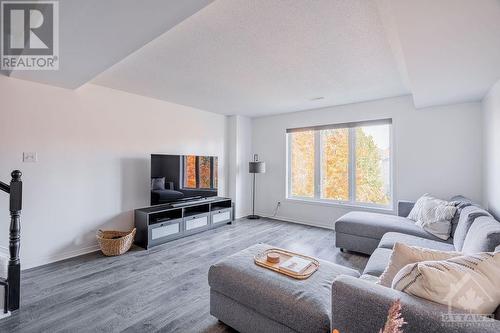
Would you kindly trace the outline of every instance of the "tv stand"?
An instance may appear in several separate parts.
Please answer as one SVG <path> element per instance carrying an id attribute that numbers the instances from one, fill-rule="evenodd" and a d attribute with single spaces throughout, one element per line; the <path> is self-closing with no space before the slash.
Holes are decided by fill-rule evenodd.
<path id="1" fill-rule="evenodd" d="M 208 198 L 160 205 L 136 209 L 134 221 L 137 231 L 134 243 L 146 249 L 176 239 L 221 226 L 228 224 L 232 224 L 234 220 L 233 204 L 230 198 L 216 197 L 210 197 Z"/>

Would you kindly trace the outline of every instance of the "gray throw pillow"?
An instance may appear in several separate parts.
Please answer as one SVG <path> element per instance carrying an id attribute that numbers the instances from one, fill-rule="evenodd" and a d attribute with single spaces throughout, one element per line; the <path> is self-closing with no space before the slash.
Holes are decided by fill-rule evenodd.
<path id="1" fill-rule="evenodd" d="M 165 190 L 165 177 L 159 177 L 157 178 L 152 178 L 151 181 L 151 189 L 154 190 Z"/>
<path id="2" fill-rule="evenodd" d="M 487 211 L 479 207 L 471 205 L 463 208 L 460 215 L 459 220 L 453 239 L 453 243 L 456 251 L 462 251 L 463 245 L 468 232 L 473 223 L 475 219 L 481 216 L 491 216 Z"/>
<path id="3" fill-rule="evenodd" d="M 459 220 L 462 209 L 468 206 L 471 206 L 473 202 L 469 201 L 454 201 L 457 208 L 457 210 L 451 222 L 452 229 L 451 230 L 451 237 L 454 237 L 455 232 L 458 225 Z"/>
<path id="4" fill-rule="evenodd" d="M 500 245 L 500 223 L 493 218 L 488 216 L 482 216 L 475 219 L 468 232 L 463 245 L 462 252 L 470 254 L 482 252 L 495 252 L 496 247 Z"/>

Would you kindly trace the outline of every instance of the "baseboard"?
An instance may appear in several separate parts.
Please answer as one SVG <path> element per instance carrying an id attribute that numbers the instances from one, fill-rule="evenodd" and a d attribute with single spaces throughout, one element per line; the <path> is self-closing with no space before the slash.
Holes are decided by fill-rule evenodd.
<path id="1" fill-rule="evenodd" d="M 259 213 L 258 215 L 271 219 L 300 224 L 317 227 L 332 230 L 334 230 L 334 225 L 329 225 L 320 223 L 313 221 L 302 220 L 283 216 L 277 215 L 275 216 L 271 215 L 267 215 L 263 213 Z"/>
<path id="2" fill-rule="evenodd" d="M 252 214 L 250 212 L 246 212 L 248 213 L 239 214 L 235 216 L 235 219 L 245 218 L 246 217 Z"/>
<path id="3" fill-rule="evenodd" d="M 41 266 L 60 261 L 71 258 L 90 253 L 94 252 L 99 251 L 99 247 L 97 244 L 88 247 L 60 253 L 56 255 L 21 260 L 21 264 L 22 270 L 25 270 Z"/>
<path id="4" fill-rule="evenodd" d="M 5 310 L 1 309 L 0 310 L 0 320 L 1 320 L 5 318 L 10 317 L 11 313 L 10 311 L 6 313 L 2 312 Z"/>

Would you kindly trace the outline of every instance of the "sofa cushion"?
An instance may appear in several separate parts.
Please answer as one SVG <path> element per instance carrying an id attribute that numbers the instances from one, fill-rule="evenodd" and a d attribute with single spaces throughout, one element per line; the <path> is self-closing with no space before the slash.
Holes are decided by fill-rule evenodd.
<path id="1" fill-rule="evenodd" d="M 415 225 L 413 221 L 407 218 L 393 215 L 365 212 L 358 212 L 354 211 L 346 214 L 337 220 L 335 224 L 335 230 L 339 232 L 377 239 L 381 239 L 386 232 L 398 232 L 417 236 L 432 240 L 443 241 L 419 227 Z M 451 243 L 451 239 L 447 241 Z"/>
<path id="2" fill-rule="evenodd" d="M 472 205 L 463 208 L 461 212 L 458 224 L 454 235 L 453 242 L 454 246 L 457 251 L 462 251 L 463 245 L 468 232 L 471 226 L 476 218 L 482 216 L 491 216 L 487 211 L 477 206 Z"/>
<path id="3" fill-rule="evenodd" d="M 460 255 L 460 252 L 450 251 L 442 251 L 426 248 L 414 246 L 409 246 L 402 243 L 396 243 L 394 247 L 388 264 L 379 279 L 379 284 L 387 287 L 391 287 L 393 279 L 403 267 L 417 262 L 429 260 L 439 260 L 448 259 Z"/>
<path id="4" fill-rule="evenodd" d="M 491 252 L 495 251 L 496 247 L 500 245 L 500 222 L 496 221 L 493 217 L 487 216 L 482 216 L 475 219 L 470 228 L 464 241 L 462 251 L 466 253 Z"/>
<path id="5" fill-rule="evenodd" d="M 427 194 L 426 194 L 418 199 L 408 216 L 408 218 L 416 222 L 416 225 L 420 227 L 441 239 L 446 240 L 450 238 L 451 228 L 451 222 L 457 210 L 455 203 L 435 198 Z"/>
<path id="6" fill-rule="evenodd" d="M 393 281 L 392 288 L 403 292 L 458 309 L 478 314 L 494 314 L 500 302 L 500 253 L 485 253 L 466 255 L 438 261 L 425 261 L 405 266 L 396 276 Z"/>
<path id="7" fill-rule="evenodd" d="M 321 260 L 319 269 L 309 278 L 305 280 L 297 280 L 255 265 L 253 259 L 255 255 L 272 247 L 264 244 L 258 244 L 234 254 L 211 266 L 208 275 L 208 282 L 212 289 L 257 312 L 285 325 L 298 332 L 330 332 L 331 296 L 331 287 L 334 279 L 341 274 L 359 277 L 359 273 L 352 269 Z"/>
<path id="8" fill-rule="evenodd" d="M 374 276 L 369 274 L 364 274 L 358 278 L 360 278 L 360 279 L 372 282 L 373 283 L 378 283 L 379 281 L 379 277 Z"/>
<path id="9" fill-rule="evenodd" d="M 391 255 L 393 250 L 382 248 L 377 248 L 370 257 L 370 258 L 363 272 L 363 275 L 367 274 L 378 277 L 383 273 L 390 260 Z"/>
<path id="10" fill-rule="evenodd" d="M 395 242 L 403 243 L 409 246 L 415 246 L 437 250 L 444 251 L 455 251 L 453 244 L 448 243 L 440 241 L 436 241 L 423 238 L 416 236 L 393 232 L 387 232 L 382 238 L 378 246 L 378 247 L 382 248 L 393 249 Z"/>
<path id="11" fill-rule="evenodd" d="M 456 204 L 457 210 L 452 220 L 451 219 L 452 228 L 451 233 L 451 237 L 454 237 L 455 232 L 458 224 L 461 212 L 463 208 L 473 205 L 473 202 L 469 199 L 461 195 L 458 195 L 451 198 L 450 201 L 454 201 Z"/>

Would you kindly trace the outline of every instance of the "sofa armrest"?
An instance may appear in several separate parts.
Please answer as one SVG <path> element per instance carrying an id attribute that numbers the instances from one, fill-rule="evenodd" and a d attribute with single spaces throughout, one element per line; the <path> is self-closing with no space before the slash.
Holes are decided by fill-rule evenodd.
<path id="1" fill-rule="evenodd" d="M 402 315 L 407 324 L 402 327 L 405 333 L 437 332 L 470 333 L 472 327 L 474 327 L 473 331 L 478 331 L 491 333 L 500 331 L 500 321 L 486 318 L 484 322 L 476 323 L 480 326 L 470 326 L 471 321 L 460 321 L 464 318 L 457 314 L 461 312 L 450 312 L 457 316 L 451 316 L 447 306 L 412 296 L 396 290 L 379 285 L 369 281 L 349 276 L 341 275 L 332 284 L 332 328 L 344 333 L 371 333 L 376 332 L 384 326 L 389 308 L 396 299 L 400 299 L 402 306 Z M 455 321 L 447 321 L 452 317 Z"/>
<path id="2" fill-rule="evenodd" d="M 413 208 L 415 204 L 414 202 L 401 200 L 399 202 L 398 200 L 398 205 L 397 212 L 398 216 L 404 217 L 408 217 L 409 214 Z"/>

